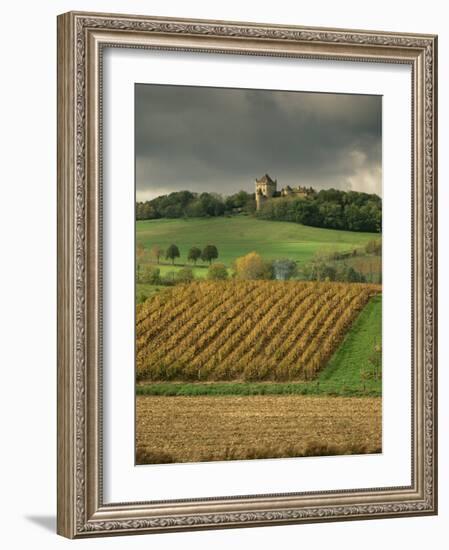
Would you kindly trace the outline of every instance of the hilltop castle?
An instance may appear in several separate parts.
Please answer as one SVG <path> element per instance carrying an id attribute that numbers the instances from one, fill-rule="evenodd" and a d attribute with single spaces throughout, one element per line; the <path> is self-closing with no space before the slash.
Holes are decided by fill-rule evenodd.
<path id="1" fill-rule="evenodd" d="M 277 188 L 277 180 L 273 180 L 267 173 L 261 178 L 255 180 L 255 187 L 256 209 L 259 210 L 268 199 L 279 197 L 305 197 L 314 192 L 312 188 L 308 188 L 300 186 L 293 188 L 288 185 L 280 190 L 278 193 Z"/>

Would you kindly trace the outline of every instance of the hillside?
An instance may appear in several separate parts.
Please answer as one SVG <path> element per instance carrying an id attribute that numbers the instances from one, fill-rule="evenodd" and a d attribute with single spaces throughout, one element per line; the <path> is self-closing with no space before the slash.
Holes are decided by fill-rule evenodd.
<path id="1" fill-rule="evenodd" d="M 318 250 L 329 249 L 342 251 L 364 246 L 370 240 L 379 239 L 379 234 L 325 229 L 284 222 L 260 220 L 247 216 L 176 219 L 145 220 L 136 222 L 136 239 L 149 251 L 154 244 L 165 250 L 172 242 L 178 246 L 181 256 L 175 263 L 181 265 L 187 263 L 187 252 L 193 246 L 203 247 L 209 243 L 217 245 L 219 253 L 219 260 L 229 267 L 234 259 L 253 251 L 257 252 L 265 259 L 288 258 L 301 263 L 309 261 Z M 195 270 L 195 276 L 205 275 L 205 265 L 199 262 Z M 163 259 L 161 267 L 162 273 L 174 268 Z M 145 261 L 150 261 L 149 256 Z"/>

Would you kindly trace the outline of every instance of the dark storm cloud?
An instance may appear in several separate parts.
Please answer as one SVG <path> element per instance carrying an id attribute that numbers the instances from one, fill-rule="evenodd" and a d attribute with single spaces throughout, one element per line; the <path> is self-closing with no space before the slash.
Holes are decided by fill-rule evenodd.
<path id="1" fill-rule="evenodd" d="M 253 192 L 255 179 L 267 172 L 278 181 L 278 187 L 304 185 L 325 188 L 331 187 L 381 193 L 381 97 L 371 96 L 171 86 L 141 84 L 136 86 L 136 166 L 137 200 L 143 200 L 175 190 L 210 191 L 227 195 L 242 189 Z"/>

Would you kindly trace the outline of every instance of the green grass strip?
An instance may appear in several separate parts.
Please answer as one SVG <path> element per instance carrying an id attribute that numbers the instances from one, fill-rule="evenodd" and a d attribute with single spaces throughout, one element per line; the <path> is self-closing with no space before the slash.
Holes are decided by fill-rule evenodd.
<path id="1" fill-rule="evenodd" d="M 360 384 L 356 387 L 342 386 L 336 387 L 331 383 L 310 382 L 306 383 L 251 383 L 240 382 L 236 383 L 211 383 L 207 384 L 197 383 L 159 383 L 140 385 L 136 387 L 136 395 L 159 396 L 197 396 L 206 395 L 210 396 L 241 395 L 316 395 L 339 396 L 381 396 L 380 391 L 369 388 L 364 389 Z"/>
<path id="2" fill-rule="evenodd" d="M 337 391 L 341 388 L 346 387 L 354 388 L 362 386 L 366 391 L 381 393 L 382 384 L 381 380 L 361 380 L 361 371 L 370 367 L 369 360 L 375 345 L 382 343 L 382 295 L 377 295 L 371 299 L 356 319 L 343 341 L 328 363 L 326 367 L 319 375 L 318 381 L 323 384 L 331 384 Z"/>

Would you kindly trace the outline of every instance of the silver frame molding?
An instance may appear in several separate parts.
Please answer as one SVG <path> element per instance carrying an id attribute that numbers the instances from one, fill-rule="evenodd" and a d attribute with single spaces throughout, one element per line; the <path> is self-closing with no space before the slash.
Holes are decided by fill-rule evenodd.
<path id="1" fill-rule="evenodd" d="M 58 16 L 58 513 L 57 532 L 69 538 L 159 532 L 426 515 L 437 513 L 437 220 L 437 160 L 436 156 L 437 140 L 437 36 L 429 35 L 297 27 L 246 23 L 71 12 Z M 409 64 L 412 70 L 412 240 L 412 311 L 407 313 L 412 315 L 412 447 L 411 451 L 412 485 L 404 487 L 262 495 L 154 502 L 132 503 L 104 504 L 102 494 L 102 323 L 101 319 L 102 271 L 101 250 L 102 222 L 101 94 L 102 86 L 102 52 L 104 47 L 146 48 L 213 53 Z"/>

